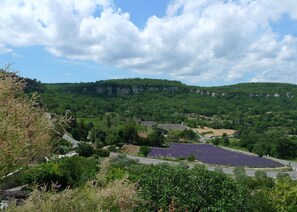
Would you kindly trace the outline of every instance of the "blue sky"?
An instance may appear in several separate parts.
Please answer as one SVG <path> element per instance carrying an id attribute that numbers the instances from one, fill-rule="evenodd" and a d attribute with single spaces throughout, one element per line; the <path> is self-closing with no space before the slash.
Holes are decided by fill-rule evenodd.
<path id="1" fill-rule="evenodd" d="M 297 7 L 293 0 L 274 1 L 266 0 L 259 1 L 247 0 L 228 1 L 214 0 L 89 0 L 82 1 L 76 0 L 49 0 L 45 1 L 25 0 L 3 0 L 0 10 L 0 68 L 12 63 L 12 70 L 17 70 L 21 76 L 34 78 L 43 82 L 87 82 L 105 79 L 126 78 L 157 78 L 179 80 L 187 84 L 212 86 L 245 82 L 270 81 L 296 83 L 297 76 Z"/>

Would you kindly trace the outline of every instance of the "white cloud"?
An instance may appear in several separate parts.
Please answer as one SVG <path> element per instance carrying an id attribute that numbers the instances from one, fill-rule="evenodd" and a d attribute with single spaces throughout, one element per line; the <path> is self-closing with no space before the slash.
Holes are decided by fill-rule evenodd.
<path id="1" fill-rule="evenodd" d="M 5 54 L 14 52 L 11 50 L 13 49 L 10 49 L 6 47 L 4 47 L 6 46 L 0 43 L 0 54 Z"/>
<path id="2" fill-rule="evenodd" d="M 106 64 L 133 70 L 142 73 L 156 74 L 165 73 L 175 79 L 179 79 L 194 83 L 202 81 L 220 80 L 227 82 L 245 79 L 245 75 L 254 76 L 251 81 L 273 81 L 296 82 L 297 77 L 296 68 L 297 38 L 292 35 L 281 36 L 271 28 L 270 23 L 279 20 L 284 14 L 288 14 L 292 19 L 297 20 L 297 6 L 294 0 L 273 1 L 269 0 L 231 0 L 227 1 L 217 0 L 174 0 L 168 6 L 165 17 L 160 18 L 153 16 L 149 18 L 145 27 L 141 30 L 131 22 L 129 14 L 120 12 L 111 0 L 67 0 L 63 1 L 55 0 L 25 0 L 2 0 L 0 10 L 1 14 L 0 21 L 0 53 L 8 53 L 12 51 L 6 46 L 14 46 L 43 45 L 47 51 L 57 56 L 71 59 L 95 61 L 100 64 Z"/>

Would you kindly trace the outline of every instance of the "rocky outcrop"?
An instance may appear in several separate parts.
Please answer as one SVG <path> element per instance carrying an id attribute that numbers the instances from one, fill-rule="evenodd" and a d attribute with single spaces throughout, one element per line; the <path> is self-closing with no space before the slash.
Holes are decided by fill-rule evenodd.
<path id="1" fill-rule="evenodd" d="M 251 98 L 277 98 L 281 97 L 290 98 L 294 98 L 293 94 L 289 92 L 285 93 L 247 93 L 236 91 L 237 92 L 216 91 L 204 89 L 199 89 L 189 88 L 174 86 L 132 86 L 134 85 L 128 86 L 106 85 L 104 86 L 98 86 L 86 87 L 82 88 L 82 91 L 88 93 L 95 93 L 100 95 L 113 96 L 118 96 L 137 95 L 146 92 L 162 92 L 175 93 L 179 92 L 190 93 L 195 93 L 201 96 L 209 96 L 215 98 L 224 97 L 243 96 L 247 96 Z"/>
<path id="2" fill-rule="evenodd" d="M 101 87 L 89 88 L 83 88 L 82 91 L 86 93 L 96 93 L 100 95 L 117 96 L 122 96 L 131 95 L 140 94 L 144 92 L 158 92 L 162 91 L 174 93 L 177 92 L 179 92 L 180 88 L 178 87 L 172 87 L 164 86 L 160 87 L 148 86 L 130 86 L 132 87 L 124 86 L 99 86 Z"/>

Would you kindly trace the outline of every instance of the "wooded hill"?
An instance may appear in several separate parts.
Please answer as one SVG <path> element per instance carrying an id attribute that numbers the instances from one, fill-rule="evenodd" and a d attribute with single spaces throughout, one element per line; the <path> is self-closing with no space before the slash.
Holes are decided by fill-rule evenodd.
<path id="1" fill-rule="evenodd" d="M 191 93 L 196 93 L 202 95 L 209 95 L 213 97 L 224 96 L 236 96 L 265 97 L 282 97 L 293 98 L 297 93 L 297 85 L 281 83 L 242 83 L 233 85 L 212 87 L 188 86 L 178 81 L 174 81 L 153 79 L 142 79 L 136 78 L 134 79 L 107 80 L 88 83 L 67 83 L 43 84 L 50 90 L 57 90 L 68 93 L 85 94 L 95 94 L 109 96 L 122 96 L 134 94 L 140 94 L 144 92 L 158 92 L 162 91 L 174 93 L 182 93 L 186 94 Z"/>
<path id="2" fill-rule="evenodd" d="M 119 80 L 113 80 L 99 81 L 91 83 L 69 83 L 47 84 L 40 84 L 36 87 L 36 81 L 33 81 L 34 89 L 40 92 L 42 101 L 52 113 L 63 114 L 68 109 L 82 117 L 94 117 L 107 112 L 114 112 L 132 117 L 136 116 L 147 120 L 176 122 L 183 121 L 187 114 L 194 113 L 202 115 L 211 116 L 215 115 L 220 116 L 231 115 L 237 113 L 248 113 L 248 115 L 257 115 L 269 112 L 283 112 L 292 115 L 297 108 L 297 85 L 277 83 L 246 83 L 227 86 L 211 87 L 188 86 L 176 81 L 144 79 L 123 79 Z M 28 90 L 33 90 L 28 83 Z"/>

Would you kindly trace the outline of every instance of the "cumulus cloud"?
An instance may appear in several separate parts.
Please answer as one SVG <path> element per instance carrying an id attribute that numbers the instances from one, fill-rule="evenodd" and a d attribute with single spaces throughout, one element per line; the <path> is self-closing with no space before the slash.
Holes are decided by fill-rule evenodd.
<path id="1" fill-rule="evenodd" d="M 254 76 L 249 80 L 256 81 L 273 81 L 296 82 L 297 78 L 296 68 L 297 38 L 292 35 L 286 35 L 282 37 L 271 26 L 271 22 L 277 21 L 285 14 L 297 21 L 297 7 L 294 0 L 273 1 L 269 0 L 173 0 L 168 6 L 165 16 L 160 18 L 153 16 L 148 19 L 145 27 L 141 29 L 133 24 L 128 13 L 121 12 L 111 0 L 60 0 L 25 0 L 2 0 L 0 23 L 0 53 L 8 53 L 12 51 L 7 46 L 13 47 L 35 45 L 43 45 L 48 52 L 58 57 L 80 60 L 90 60 L 102 64 L 112 65 L 142 73 L 157 74 L 164 73 L 175 79 L 183 80 L 194 83 L 215 80 L 226 82 L 231 82 L 244 79 L 245 75 Z"/>

